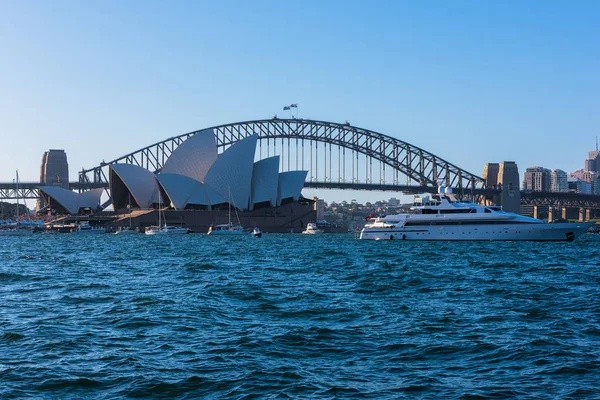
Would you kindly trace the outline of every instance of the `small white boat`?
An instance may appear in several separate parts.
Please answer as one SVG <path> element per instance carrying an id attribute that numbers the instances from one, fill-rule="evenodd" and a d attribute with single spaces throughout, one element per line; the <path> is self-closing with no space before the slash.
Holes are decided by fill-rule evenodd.
<path id="1" fill-rule="evenodd" d="M 320 234 L 323 232 L 317 227 L 316 223 L 308 223 L 305 230 L 301 233 L 306 234 Z"/>
<path id="2" fill-rule="evenodd" d="M 258 227 L 254 227 L 251 233 L 251 236 L 254 238 L 260 238 L 262 237 L 262 233 Z"/>
<path id="3" fill-rule="evenodd" d="M 229 197 L 228 220 L 228 224 L 210 225 L 207 234 L 210 235 L 243 235 L 243 228 L 240 223 L 238 215 L 237 217 L 238 221 L 238 225 L 234 225 L 231 221 L 231 194 L 229 189 Z M 237 214 L 237 208 L 236 210 L 236 216 Z"/>
<path id="4" fill-rule="evenodd" d="M 178 235 L 191 233 L 189 229 L 185 227 L 180 227 L 170 226 L 166 225 L 166 221 L 166 217 L 162 217 L 165 221 L 161 223 L 161 216 L 164 211 L 161 208 L 161 201 L 159 196 L 158 221 L 158 226 L 154 226 L 146 227 L 145 232 L 146 235 Z"/>
<path id="5" fill-rule="evenodd" d="M 137 234 L 138 232 L 134 229 L 131 227 L 125 226 L 121 226 L 123 227 L 119 227 L 114 233 L 114 234 L 121 235 L 126 235 Z"/>
<path id="6" fill-rule="evenodd" d="M 103 227 L 93 227 L 87 222 L 81 222 L 72 232 L 72 233 L 81 234 L 102 234 L 106 233 L 106 229 Z"/>
<path id="7" fill-rule="evenodd" d="M 234 225 L 230 223 L 228 224 L 221 224 L 213 226 L 209 226 L 208 235 L 239 235 L 243 234 L 243 227 L 240 225 Z"/>
<path id="8" fill-rule="evenodd" d="M 145 229 L 145 235 L 174 235 L 187 234 L 191 231 L 185 227 L 177 227 L 164 225 L 163 227 L 152 226 Z"/>

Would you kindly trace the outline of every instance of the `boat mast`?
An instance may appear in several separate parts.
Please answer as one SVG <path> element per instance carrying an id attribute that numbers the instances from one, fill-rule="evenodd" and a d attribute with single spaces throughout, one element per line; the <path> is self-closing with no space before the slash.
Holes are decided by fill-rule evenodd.
<path id="1" fill-rule="evenodd" d="M 159 230 L 161 227 L 161 197 L 160 188 L 158 194 L 159 199 L 158 200 L 159 204 L 158 209 L 158 224 Z"/>
<path id="2" fill-rule="evenodd" d="M 16 181 L 15 185 L 16 191 L 16 199 L 17 203 L 16 214 L 16 218 L 17 226 L 18 228 L 19 220 L 19 194 L 18 175 L 18 169 L 16 172 Z"/>

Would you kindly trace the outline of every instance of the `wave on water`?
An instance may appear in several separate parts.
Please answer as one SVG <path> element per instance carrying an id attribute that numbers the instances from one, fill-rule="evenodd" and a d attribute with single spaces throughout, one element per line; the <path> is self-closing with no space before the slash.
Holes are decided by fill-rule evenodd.
<path id="1" fill-rule="evenodd" d="M 588 398 L 596 396 L 600 364 L 600 303 L 599 235 L 587 235 L 572 243 L 427 243 L 392 241 L 368 242 L 355 240 L 352 235 L 269 235 L 259 240 L 192 235 L 157 239 L 139 235 L 124 239 L 114 235 L 87 238 L 68 235 L 38 235 L 0 248 L 0 398 L 212 398 L 495 398 Z"/>

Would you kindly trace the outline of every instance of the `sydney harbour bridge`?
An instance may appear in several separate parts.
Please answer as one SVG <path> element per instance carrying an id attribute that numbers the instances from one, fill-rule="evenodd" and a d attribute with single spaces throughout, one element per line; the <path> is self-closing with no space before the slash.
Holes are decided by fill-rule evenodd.
<path id="1" fill-rule="evenodd" d="M 303 119 L 283 119 L 275 118 L 233 123 L 216 126 L 175 136 L 90 168 L 80 171 L 78 182 L 70 182 L 70 189 L 82 191 L 94 188 L 108 188 L 108 165 L 116 163 L 134 164 L 158 173 L 173 151 L 188 138 L 201 131 L 213 129 L 220 153 L 236 142 L 253 134 L 258 136 L 257 159 L 280 155 L 280 172 L 295 170 L 308 170 L 305 188 L 392 191 L 400 193 L 436 193 L 439 184 L 450 186 L 459 197 L 472 199 L 493 198 L 500 189 L 486 187 L 484 179 L 430 152 L 394 137 L 354 126 L 349 123 L 336 123 Z M 521 204 L 565 207 L 600 208 L 600 196 L 569 193 L 533 193 L 521 192 Z M 39 183 L 29 182 L 21 183 L 18 189 L 12 183 L 0 183 L 0 199 L 25 198 L 39 198 L 37 187 Z M 109 199 L 103 206 L 111 204 Z"/>

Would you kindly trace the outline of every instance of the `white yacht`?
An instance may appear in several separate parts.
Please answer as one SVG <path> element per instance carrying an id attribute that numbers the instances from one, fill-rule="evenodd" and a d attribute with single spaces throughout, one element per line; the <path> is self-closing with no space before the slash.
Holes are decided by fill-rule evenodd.
<path id="1" fill-rule="evenodd" d="M 260 238 L 262 237 L 262 233 L 260 229 L 258 227 L 254 227 L 252 231 L 251 232 L 251 236 L 254 238 Z"/>
<path id="2" fill-rule="evenodd" d="M 589 229 L 595 223 L 589 222 L 563 223 L 551 223 L 509 212 L 502 211 L 500 207 L 492 206 L 481 206 L 473 203 L 456 201 L 451 189 L 440 186 L 438 194 L 431 197 L 416 197 L 410 213 L 379 217 L 367 223 L 361 232 L 360 239 L 381 240 L 433 240 L 456 241 L 482 240 L 514 241 L 518 240 L 541 241 L 572 241 Z"/>
<path id="3" fill-rule="evenodd" d="M 240 225 L 233 225 L 231 222 L 227 224 L 222 224 L 210 226 L 208 231 L 208 235 L 239 235 L 243 234 L 243 227 Z"/>
<path id="4" fill-rule="evenodd" d="M 191 231 L 185 227 L 177 227 L 164 225 L 163 227 L 153 226 L 146 228 L 145 233 L 147 235 L 166 235 L 183 234 L 187 234 Z"/>
<path id="5" fill-rule="evenodd" d="M 306 234 L 321 234 L 322 232 L 318 227 L 316 223 L 308 223 L 305 230 L 301 233 Z"/>
<path id="6" fill-rule="evenodd" d="M 81 234 L 102 234 L 106 233 L 106 229 L 103 227 L 93 227 L 86 221 L 82 221 L 84 222 L 79 223 L 76 228 L 72 230 L 72 233 Z"/>
<path id="7" fill-rule="evenodd" d="M 238 224 L 234 225 L 231 220 L 231 195 L 229 187 L 229 188 L 228 223 L 226 224 L 210 225 L 207 234 L 210 235 L 241 235 L 245 232 L 239 220 L 239 216 L 237 213 L 237 209 L 235 210 L 238 222 Z"/>
<path id="8" fill-rule="evenodd" d="M 114 234 L 119 235 L 129 235 L 136 234 L 139 232 L 138 231 L 130 226 L 120 226 L 114 233 Z"/>

